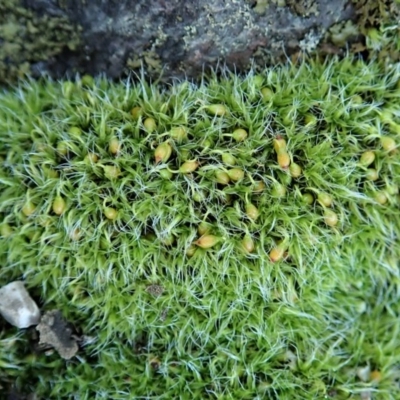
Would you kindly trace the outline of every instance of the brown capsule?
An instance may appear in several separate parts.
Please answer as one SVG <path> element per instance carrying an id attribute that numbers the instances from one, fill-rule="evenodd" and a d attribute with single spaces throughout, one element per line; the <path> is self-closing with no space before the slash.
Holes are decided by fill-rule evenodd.
<path id="1" fill-rule="evenodd" d="M 289 166 L 291 161 L 288 153 L 284 151 L 280 151 L 277 156 L 277 160 L 279 165 L 282 169 L 287 169 Z"/>
<path id="2" fill-rule="evenodd" d="M 270 259 L 272 262 L 276 262 L 282 260 L 285 254 L 285 249 L 283 246 L 279 245 L 278 245 L 271 250 L 269 254 Z"/>
<path id="3" fill-rule="evenodd" d="M 258 218 L 260 214 L 258 208 L 252 204 L 250 203 L 248 204 L 247 204 L 245 208 L 246 214 L 251 220 L 256 221 Z"/>
<path id="4" fill-rule="evenodd" d="M 149 117 L 150 118 L 146 118 L 143 123 L 145 130 L 149 133 L 151 133 L 156 130 L 156 122 L 153 118 Z"/>
<path id="5" fill-rule="evenodd" d="M 234 131 L 232 134 L 233 139 L 237 142 L 241 142 L 245 140 L 248 136 L 248 134 L 246 130 L 241 128 L 239 128 L 235 130 Z"/>
<path id="6" fill-rule="evenodd" d="M 250 235 L 245 235 L 241 242 L 241 245 L 244 251 L 249 254 L 253 252 L 255 248 L 255 245 L 253 240 Z"/>
<path id="7" fill-rule="evenodd" d="M 366 167 L 370 165 L 374 162 L 375 158 L 375 153 L 372 151 L 366 151 L 361 155 L 360 160 L 360 164 L 365 167 Z"/>
<path id="8" fill-rule="evenodd" d="M 65 212 L 66 208 L 66 203 L 64 199 L 60 196 L 57 196 L 54 200 L 52 205 L 52 209 L 55 214 L 60 216 L 61 215 Z"/>
<path id="9" fill-rule="evenodd" d="M 243 179 L 245 174 L 243 170 L 239 168 L 232 168 L 227 171 L 227 173 L 232 181 L 239 181 Z"/>
<path id="10" fill-rule="evenodd" d="M 326 209 L 324 212 L 324 220 L 327 226 L 335 227 L 336 226 L 338 222 L 338 218 L 337 214 L 333 211 L 329 209 Z"/>
<path id="11" fill-rule="evenodd" d="M 163 143 L 159 144 L 157 148 L 155 150 L 154 155 L 156 164 L 157 164 L 161 162 L 167 162 L 170 157 L 171 157 L 172 152 L 172 148 L 167 141 Z"/>
<path id="12" fill-rule="evenodd" d="M 198 168 L 199 164 L 196 160 L 191 160 L 183 163 L 179 169 L 179 173 L 180 172 L 185 174 L 193 172 Z"/>
<path id="13" fill-rule="evenodd" d="M 290 168 L 289 166 L 290 175 L 295 179 L 300 177 L 302 173 L 302 169 L 301 169 L 300 165 L 299 165 L 295 163 L 291 163 Z"/>
<path id="14" fill-rule="evenodd" d="M 229 175 L 225 172 L 220 170 L 221 171 L 216 171 L 215 176 L 217 183 L 224 185 L 228 185 L 230 181 L 230 179 Z"/>
<path id="15" fill-rule="evenodd" d="M 198 240 L 193 243 L 196 245 L 204 249 L 208 249 L 216 245 L 220 240 L 220 238 L 216 236 L 212 235 L 208 235 L 206 234 L 198 239 Z"/>
<path id="16" fill-rule="evenodd" d="M 107 219 L 111 220 L 115 220 L 118 216 L 118 211 L 114 208 L 110 207 L 106 207 L 104 210 L 104 215 L 105 215 Z"/>

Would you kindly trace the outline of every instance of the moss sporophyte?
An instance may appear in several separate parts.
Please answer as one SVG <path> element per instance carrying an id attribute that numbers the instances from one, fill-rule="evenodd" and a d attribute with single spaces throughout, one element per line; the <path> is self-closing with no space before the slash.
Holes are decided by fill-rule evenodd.
<path id="1" fill-rule="evenodd" d="M 398 334 L 400 330 L 399 213 L 400 160 L 398 148 L 400 141 L 400 66 L 346 59 L 322 63 L 311 60 L 302 64 L 282 66 L 239 76 L 225 69 L 204 77 L 201 83 L 177 82 L 168 86 L 151 84 L 144 80 L 113 83 L 101 77 L 74 81 L 30 80 L 0 93 L 0 285 L 22 278 L 44 311 L 56 309 L 75 327 L 77 334 L 95 338 L 88 345 L 81 345 L 77 356 L 67 363 L 51 352 L 33 351 L 32 336 L 0 324 L 0 391 L 15 384 L 22 393 L 34 392 L 42 398 L 122 399 L 129 398 L 174 398 L 290 399 L 355 398 L 367 392 L 377 399 L 396 398 L 399 377 Z"/>

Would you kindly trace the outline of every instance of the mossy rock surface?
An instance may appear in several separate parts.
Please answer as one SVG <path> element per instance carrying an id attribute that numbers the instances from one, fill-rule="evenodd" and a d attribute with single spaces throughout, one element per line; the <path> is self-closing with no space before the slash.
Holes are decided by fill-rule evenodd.
<path id="1" fill-rule="evenodd" d="M 0 145 L 0 285 L 22 278 L 43 311 L 58 309 L 79 334 L 95 339 L 80 349 L 76 357 L 67 362 L 54 353 L 37 351 L 33 332 L 19 332 L 2 322 L 0 329 L 0 384 L 4 393 L 13 385 L 22 393 L 35 392 L 40 398 L 121 399 L 131 398 L 162 399 L 275 399 L 354 398 L 395 399 L 399 386 L 400 275 L 399 214 L 400 157 L 397 147 L 400 142 L 399 68 L 346 59 L 273 68 L 239 77 L 225 70 L 197 85 L 186 80 L 167 86 L 128 81 L 117 83 L 87 76 L 76 82 L 26 81 L 0 95 L 1 140 Z"/>

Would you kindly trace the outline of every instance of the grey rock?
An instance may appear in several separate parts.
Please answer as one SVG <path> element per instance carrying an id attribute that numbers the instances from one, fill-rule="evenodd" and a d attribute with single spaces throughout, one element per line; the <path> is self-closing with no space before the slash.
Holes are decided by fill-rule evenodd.
<path id="1" fill-rule="evenodd" d="M 64 320 L 60 311 L 56 310 L 52 310 L 45 313 L 42 318 L 40 324 L 35 328 L 40 334 L 40 340 L 39 344 L 46 344 L 52 346 L 60 355 L 63 359 L 70 359 L 78 352 L 78 346 L 76 341 L 72 334 L 72 331 L 67 321 Z"/>
<path id="2" fill-rule="evenodd" d="M 0 313 L 3 317 L 6 320 L 11 324 L 19 328 L 26 328 L 30 326 L 38 324 L 41 316 L 40 311 L 35 301 L 31 298 L 22 281 L 14 281 L 0 288 Z"/>
<path id="3" fill-rule="evenodd" d="M 350 0 L 293 0 L 284 2 L 264 0 L 234 0 L 227 2 L 223 0 L 129 0 L 122 1 L 110 0 L 73 0 L 69 1 L 45 0 L 23 0 L 22 4 L 37 14 L 61 18 L 80 28 L 80 45 L 76 49 L 65 51 L 49 59 L 31 63 L 31 67 L 38 75 L 45 73 L 57 78 L 65 74 L 74 76 L 76 72 L 94 74 L 104 73 L 111 78 L 116 78 L 132 69 L 137 71 L 142 63 L 148 74 L 157 78 L 163 73 L 163 79 L 178 77 L 198 77 L 204 68 L 215 67 L 221 62 L 238 71 L 246 70 L 253 61 L 260 65 L 283 60 L 301 50 L 308 51 L 315 49 L 326 32 L 334 25 L 342 21 L 354 20 L 356 16 L 354 5 Z M 283 2 L 288 6 L 279 6 Z"/>

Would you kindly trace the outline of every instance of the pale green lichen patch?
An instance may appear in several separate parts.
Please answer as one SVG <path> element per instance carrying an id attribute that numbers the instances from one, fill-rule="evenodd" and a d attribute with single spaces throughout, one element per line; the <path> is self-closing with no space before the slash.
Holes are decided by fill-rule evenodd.
<path id="1" fill-rule="evenodd" d="M 79 29 L 66 19 L 58 17 L 40 16 L 22 6 L 20 0 L 5 0 L 0 2 L 0 82 L 11 82 L 31 72 L 31 65 L 43 61 L 48 61 L 49 58 L 56 56 L 66 48 L 72 50 L 76 49 L 80 42 L 80 36 Z"/>

